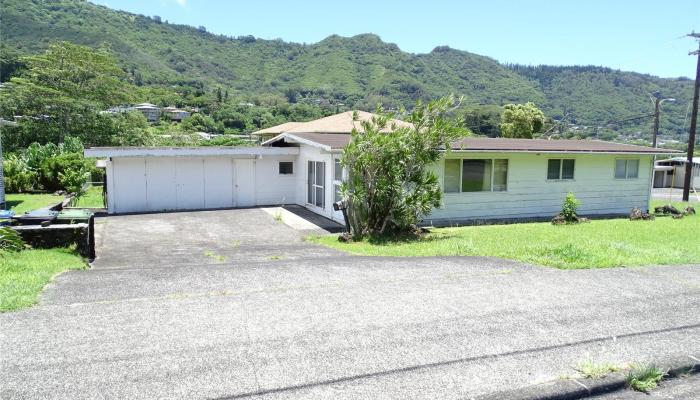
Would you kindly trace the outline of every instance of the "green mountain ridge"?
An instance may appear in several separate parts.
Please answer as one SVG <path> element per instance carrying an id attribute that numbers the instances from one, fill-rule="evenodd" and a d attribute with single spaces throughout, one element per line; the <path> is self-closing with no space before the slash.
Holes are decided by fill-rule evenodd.
<path id="1" fill-rule="evenodd" d="M 489 57 L 441 46 L 426 54 L 411 54 L 371 33 L 345 38 L 334 34 L 314 44 L 302 44 L 273 40 L 263 40 L 248 36 L 235 38 L 209 33 L 199 28 L 162 22 L 156 18 L 119 11 L 80 0 L 40 1 L 0 0 L 0 34 L 4 45 L 23 54 L 40 53 L 51 41 L 62 40 L 90 46 L 108 45 L 137 84 L 160 85 L 186 85 L 199 84 L 210 89 L 220 86 L 231 90 L 232 95 L 264 94 L 269 93 L 284 95 L 292 102 L 302 99 L 370 110 L 380 103 L 388 107 L 411 106 L 418 100 L 426 100 L 450 94 L 462 95 L 468 105 L 501 105 L 514 102 L 534 102 L 550 117 L 563 121 L 561 126 L 594 136 L 603 131 L 629 139 L 639 137 L 648 139 L 651 131 L 651 118 L 621 123 L 614 123 L 629 117 L 653 112 L 648 93 L 656 91 L 676 98 L 677 102 L 664 104 L 661 133 L 665 139 L 682 139 L 687 127 L 686 109 L 691 97 L 692 81 L 686 78 L 671 79 L 592 66 L 567 67 L 504 65 Z"/>

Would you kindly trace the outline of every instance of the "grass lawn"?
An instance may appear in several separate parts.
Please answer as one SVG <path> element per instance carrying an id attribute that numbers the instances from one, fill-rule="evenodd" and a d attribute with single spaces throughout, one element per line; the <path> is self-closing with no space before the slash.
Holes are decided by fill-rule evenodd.
<path id="1" fill-rule="evenodd" d="M 91 186 L 87 189 L 86 193 L 75 201 L 75 204 L 71 204 L 71 207 L 94 208 L 103 208 L 104 206 L 102 194 L 102 186 Z"/>
<path id="2" fill-rule="evenodd" d="M 555 226 L 549 223 L 529 223 L 506 225 L 496 225 L 433 229 L 426 237 L 415 241 L 371 243 L 367 241 L 348 243 L 337 242 L 337 235 L 310 237 L 311 241 L 354 254 L 376 256 L 492 256 L 565 269 L 672 264 L 700 263 L 700 214 L 675 220 L 670 217 L 660 217 L 653 221 L 630 221 L 626 219 L 599 220 L 577 225 Z"/>
<path id="3" fill-rule="evenodd" d="M 0 312 L 12 311 L 32 306 L 37 302 L 39 295 L 43 288 L 55 275 L 68 270 L 86 268 L 86 261 L 70 249 L 33 249 L 15 253 L 6 253 L 0 252 Z"/>
<path id="4" fill-rule="evenodd" d="M 34 210 L 61 202 L 65 198 L 62 196 L 57 196 L 50 193 L 33 194 L 25 193 L 10 193 L 6 195 L 7 208 L 14 210 L 17 215 L 25 213 L 25 212 Z"/>

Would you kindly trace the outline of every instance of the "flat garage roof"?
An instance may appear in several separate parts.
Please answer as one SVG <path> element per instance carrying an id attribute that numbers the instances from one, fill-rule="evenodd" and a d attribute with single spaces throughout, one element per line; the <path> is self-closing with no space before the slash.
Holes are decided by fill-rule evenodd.
<path id="1" fill-rule="evenodd" d="M 297 155 L 300 149 L 296 147 L 215 147 L 204 146 L 200 147 L 100 147 L 88 148 L 84 150 L 85 157 L 157 157 L 212 156 L 231 156 L 234 158 L 254 158 L 264 156 L 272 156 Z"/>

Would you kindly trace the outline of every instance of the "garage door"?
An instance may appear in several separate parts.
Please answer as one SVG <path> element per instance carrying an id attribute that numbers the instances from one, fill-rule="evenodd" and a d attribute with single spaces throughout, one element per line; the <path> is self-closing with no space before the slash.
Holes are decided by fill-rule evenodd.
<path id="1" fill-rule="evenodd" d="M 230 158 L 221 157 L 201 158 L 177 157 L 152 157 L 148 158 L 118 158 L 113 160 L 114 176 L 113 188 L 114 192 L 114 210 L 119 213 L 132 212 L 181 210 L 231 207 L 236 206 L 234 188 L 234 161 Z"/>

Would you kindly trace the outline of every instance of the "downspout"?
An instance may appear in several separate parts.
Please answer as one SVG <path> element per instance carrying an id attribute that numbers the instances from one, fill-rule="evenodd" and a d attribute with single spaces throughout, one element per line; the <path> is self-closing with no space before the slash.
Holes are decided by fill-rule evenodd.
<path id="1" fill-rule="evenodd" d="M 653 188 L 654 180 L 654 169 L 655 165 L 656 155 L 655 155 L 651 158 L 651 162 L 649 178 L 648 192 L 647 207 L 647 213 L 651 215 L 651 205 Z M 665 180 L 665 175 L 664 178 Z"/>

